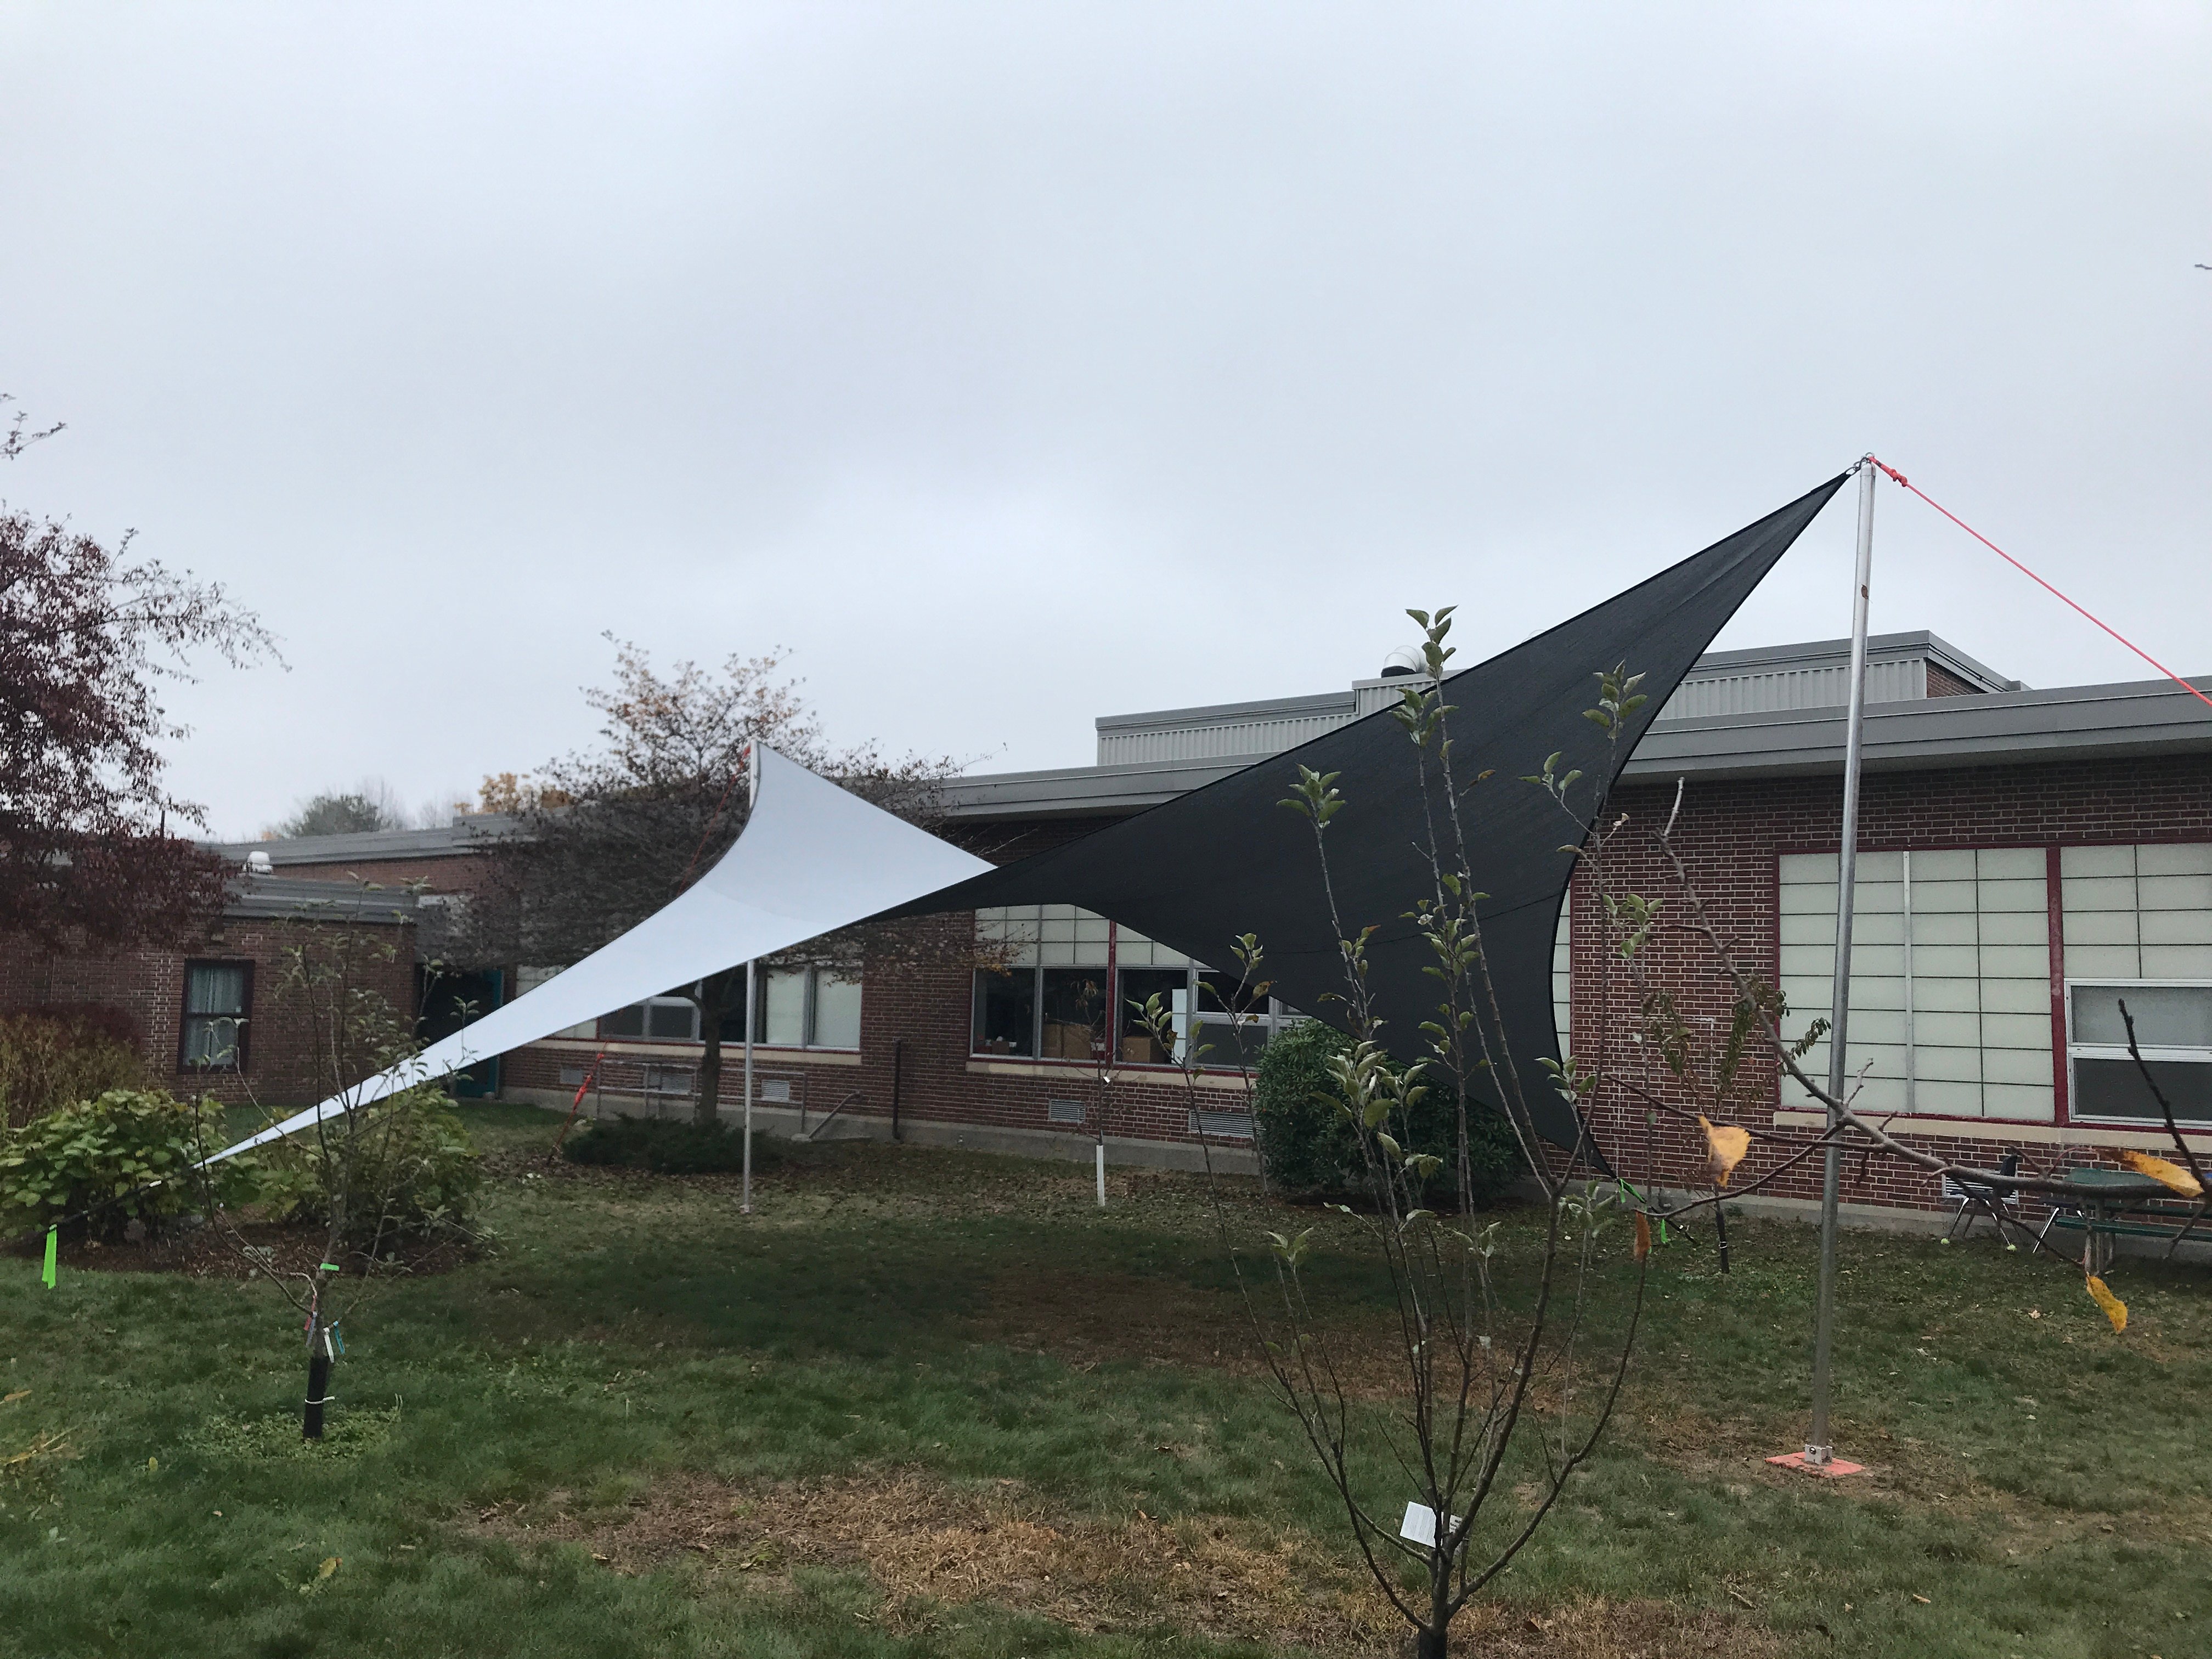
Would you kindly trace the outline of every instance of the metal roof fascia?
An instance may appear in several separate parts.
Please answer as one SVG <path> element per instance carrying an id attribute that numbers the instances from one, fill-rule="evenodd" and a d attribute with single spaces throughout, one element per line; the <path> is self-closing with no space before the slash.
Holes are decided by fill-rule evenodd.
<path id="1" fill-rule="evenodd" d="M 1192 723 L 1222 724 L 1258 717 L 1351 712 L 1355 707 L 1355 696 L 1350 690 L 1280 698 L 1253 700 L 1216 705 L 1097 716 L 1093 724 L 1097 731 L 1140 729 Z"/>
<path id="2" fill-rule="evenodd" d="M 275 865 L 388 861 L 450 856 L 477 852 L 482 842 L 501 832 L 514 821 L 502 815 L 474 815 L 452 825 L 424 830 L 388 830 L 232 842 L 206 842 L 199 844 L 206 850 L 241 862 L 252 852 L 264 853 Z"/>
<path id="3" fill-rule="evenodd" d="M 2033 760 L 2212 751 L 2212 715 L 2200 714 L 2203 704 L 2164 681 L 2044 691 L 2024 691 L 1872 705 L 1866 711 L 1865 764 L 1882 769 L 1930 769 L 1947 766 L 2022 763 Z M 1844 710 L 1830 708 L 1703 717 L 1652 727 L 1624 771 L 1630 779 L 1677 775 L 1777 775 L 1840 770 L 1843 758 Z"/>
<path id="4" fill-rule="evenodd" d="M 229 918 L 343 921 L 368 925 L 395 925 L 414 921 L 420 908 L 416 893 L 405 888 L 365 890 L 331 881 L 247 876 L 236 882 L 222 914 Z"/>

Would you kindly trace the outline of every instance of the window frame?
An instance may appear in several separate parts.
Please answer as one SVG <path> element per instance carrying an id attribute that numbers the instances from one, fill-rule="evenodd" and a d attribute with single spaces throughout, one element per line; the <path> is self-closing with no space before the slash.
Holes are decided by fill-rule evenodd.
<path id="1" fill-rule="evenodd" d="M 184 976 L 179 993 L 176 1070 L 179 1075 L 245 1074 L 250 1067 L 252 1015 L 257 964 L 252 958 L 187 958 L 184 964 Z M 243 969 L 242 1012 L 235 1015 L 197 1015 L 189 1012 L 193 972 L 201 969 Z M 190 1060 L 186 1044 L 193 1020 L 234 1019 L 236 1028 L 228 1065 Z"/>
<path id="2" fill-rule="evenodd" d="M 2067 1085 L 2069 1105 L 2081 1098 L 2074 1080 L 2077 1060 L 2134 1062 L 2127 1045 L 2080 1042 L 2075 1037 L 2075 988 L 2126 988 L 2199 990 L 2212 997 L 2212 979 L 2168 980 L 2129 979 L 2068 975 L 2064 981 L 2063 1011 Z M 2212 1065 L 2212 1046 L 2177 1048 L 2140 1045 L 2143 1061 Z M 2082 1112 L 2075 1105 L 2069 1115 L 2072 1121 L 2103 1126 L 2162 1129 L 2163 1119 L 2153 1115 L 2130 1117 Z M 2195 1120 L 2182 1120 L 2184 1127 L 2212 1128 Z"/>
<path id="3" fill-rule="evenodd" d="M 696 1003 L 682 995 L 663 995 L 642 999 L 594 1019 L 591 1040 L 606 1042 L 678 1044 L 704 1048 L 703 1020 Z M 861 1053 L 860 1042 L 849 1046 L 823 1044 L 817 1041 L 818 980 L 824 974 L 861 987 L 861 1019 L 865 1021 L 866 997 L 865 982 L 860 969 L 810 963 L 776 970 L 803 975 L 801 1028 L 805 1041 L 799 1044 L 768 1042 L 762 1035 L 769 974 L 765 969 L 755 973 L 751 1007 L 738 1005 L 747 1029 L 755 1033 L 755 1048 L 773 1048 L 781 1052 Z M 690 1012 L 693 1035 L 684 1037 L 617 1035 L 604 1030 L 605 1020 L 629 1009 L 680 1005 Z M 720 1039 L 724 1046 L 742 1046 L 743 1034 Z M 650 1014 L 644 1022 L 649 1033 Z"/>
<path id="4" fill-rule="evenodd" d="M 1200 977 L 1224 982 L 1218 969 L 1192 963 L 1179 969 L 1147 963 L 1123 964 L 1118 958 L 1121 924 L 1106 921 L 1108 961 L 1103 964 L 1033 963 L 1000 969 L 975 968 L 970 980 L 968 1059 L 977 1061 L 1066 1066 L 1096 1072 L 1103 1063 L 1097 1055 L 1088 1060 L 1042 1054 L 1045 972 L 1095 971 L 1107 976 L 1108 988 L 1106 1070 L 1180 1072 L 1182 1060 L 1173 1056 L 1164 1061 L 1128 1061 L 1120 1057 L 1126 1012 L 1122 988 L 1124 974 L 1182 974 L 1187 1010 L 1179 1019 L 1186 1032 L 1200 1026 L 1226 1028 L 1235 1024 L 1264 1031 L 1260 1044 L 1249 1054 L 1231 1058 L 1217 1038 L 1212 1057 L 1200 1062 L 1201 1072 L 1231 1073 L 1252 1069 L 1266 1044 L 1312 1018 L 1292 1009 L 1275 997 L 1266 998 L 1264 1009 L 1240 1015 L 1198 1008 Z M 981 975 L 1007 978 L 1028 975 L 1030 987 L 1030 1048 L 1027 1054 L 1005 1054 L 979 1048 L 977 1022 Z"/>

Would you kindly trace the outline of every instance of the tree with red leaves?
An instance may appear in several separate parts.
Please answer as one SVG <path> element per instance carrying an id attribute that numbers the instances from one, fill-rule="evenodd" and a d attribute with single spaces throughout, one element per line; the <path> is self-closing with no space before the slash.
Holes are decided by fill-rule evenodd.
<path id="1" fill-rule="evenodd" d="M 205 827 L 200 809 L 167 793 L 161 744 L 185 735 L 167 720 L 157 695 L 161 681 L 189 679 L 184 664 L 192 648 L 211 648 L 234 666 L 274 652 L 271 640 L 252 615 L 234 605 L 219 585 L 198 582 L 152 561 L 131 561 L 127 534 L 113 549 L 58 521 L 0 509 L 0 932 L 49 950 L 143 943 L 181 944 L 202 932 L 222 910 L 228 866 L 171 825 Z M 20 416 L 0 440 L 0 459 L 12 459 L 60 427 L 30 433 Z"/>

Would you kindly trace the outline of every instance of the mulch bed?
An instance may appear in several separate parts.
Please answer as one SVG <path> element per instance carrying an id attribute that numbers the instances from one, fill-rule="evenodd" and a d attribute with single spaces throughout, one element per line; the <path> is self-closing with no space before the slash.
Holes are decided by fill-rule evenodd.
<path id="1" fill-rule="evenodd" d="M 283 1274 L 313 1273 L 323 1260 L 323 1233 L 314 1226 L 246 1223 L 230 1228 L 173 1224 L 137 1241 L 63 1240 L 59 1250 L 60 1271 L 147 1272 L 181 1273 L 193 1278 L 246 1280 L 264 1271 Z M 434 1274 L 452 1271 L 472 1253 L 465 1242 L 447 1241 L 405 1241 L 377 1267 L 380 1273 Z M 5 1253 L 20 1260 L 42 1259 L 43 1240 L 10 1244 Z M 368 1264 L 357 1252 L 340 1261 L 347 1274 L 359 1274 Z"/>

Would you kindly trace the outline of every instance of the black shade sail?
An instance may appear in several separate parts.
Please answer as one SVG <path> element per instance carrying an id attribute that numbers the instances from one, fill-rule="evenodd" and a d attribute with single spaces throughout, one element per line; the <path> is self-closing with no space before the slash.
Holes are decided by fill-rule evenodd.
<path id="1" fill-rule="evenodd" d="M 1250 933 L 1261 941 L 1274 994 L 1293 1006 L 1341 1024 L 1343 978 L 1309 822 L 1277 805 L 1292 792 L 1300 766 L 1335 774 L 1346 804 L 1328 830 L 1331 878 L 1346 928 L 1374 925 L 1370 982 L 1386 1042 L 1408 1058 L 1419 1051 L 1419 1023 L 1433 1016 L 1437 982 L 1422 972 L 1433 958 L 1406 914 L 1431 884 L 1419 847 L 1424 806 L 1413 744 L 1385 710 L 1066 845 L 956 884 L 887 914 L 914 915 L 1028 903 L 1071 903 L 1100 914 L 1218 968 L 1231 963 L 1231 941 Z M 1562 1146 L 1576 1142 L 1575 1116 L 1544 1083 L 1536 1060 L 1559 1057 L 1552 995 L 1553 938 L 1581 832 L 1548 794 L 1523 779 L 1557 750 L 1560 768 L 1585 773 L 1576 802 L 1584 820 L 1669 696 L 1744 599 L 1845 481 L 1846 473 L 1644 582 L 1514 648 L 1446 678 L 1455 775 L 1463 786 L 1486 769 L 1493 775 L 1467 793 L 1471 860 L 1486 954 L 1509 1047 L 1540 1131 Z M 1583 713 L 1597 702 L 1597 673 L 1625 663 L 1650 700 L 1631 720 L 1617 748 Z"/>

